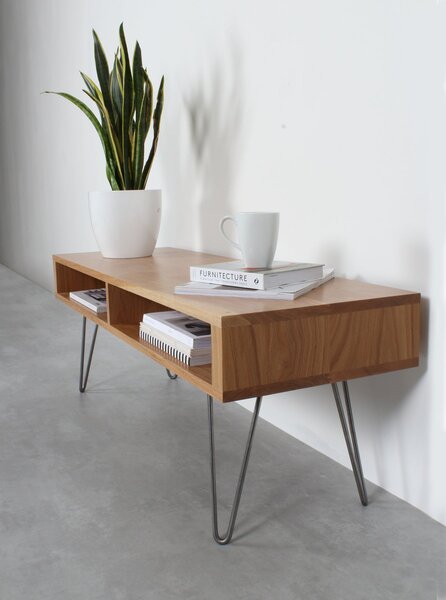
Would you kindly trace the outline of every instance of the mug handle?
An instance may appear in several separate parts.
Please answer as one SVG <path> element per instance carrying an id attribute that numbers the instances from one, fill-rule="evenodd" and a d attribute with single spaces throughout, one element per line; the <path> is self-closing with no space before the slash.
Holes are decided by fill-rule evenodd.
<path id="1" fill-rule="evenodd" d="M 236 223 L 235 219 L 231 216 L 226 216 L 221 219 L 221 220 L 219 225 L 221 233 L 225 238 L 232 245 L 239 250 L 241 250 L 239 244 L 230 239 L 224 230 L 224 223 L 228 221 L 233 221 L 236 225 Z"/>

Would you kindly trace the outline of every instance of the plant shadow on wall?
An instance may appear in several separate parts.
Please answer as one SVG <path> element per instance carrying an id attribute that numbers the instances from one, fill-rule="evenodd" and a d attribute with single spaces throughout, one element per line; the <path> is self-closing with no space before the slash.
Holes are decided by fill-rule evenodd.
<path id="1" fill-rule="evenodd" d="M 239 44 L 233 43 L 227 60 L 216 61 L 210 77 L 204 77 L 184 98 L 190 135 L 190 140 L 194 158 L 197 187 L 198 229 L 197 234 L 200 244 L 200 248 L 206 251 L 217 251 L 225 246 L 218 236 L 218 224 L 221 217 L 229 213 L 233 208 L 234 193 L 241 149 L 240 145 L 243 110 L 242 105 L 243 89 L 241 83 L 243 79 L 242 57 Z"/>

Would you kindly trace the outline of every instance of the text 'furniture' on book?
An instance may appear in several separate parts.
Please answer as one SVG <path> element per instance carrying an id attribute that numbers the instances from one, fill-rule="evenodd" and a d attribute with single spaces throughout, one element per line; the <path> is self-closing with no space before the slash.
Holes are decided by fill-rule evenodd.
<path id="1" fill-rule="evenodd" d="M 317 279 L 323 276 L 323 264 L 287 262 L 275 261 L 270 269 L 247 269 L 242 261 L 230 261 L 221 263 L 190 267 L 190 281 L 212 283 L 231 286 L 264 290 L 286 284 L 299 283 L 305 281 Z"/>
<path id="2" fill-rule="evenodd" d="M 176 294 L 203 296 L 209 296 L 230 297 L 256 299 L 286 300 L 290 301 L 295 299 L 322 285 L 335 277 L 333 268 L 324 267 L 322 277 L 318 279 L 312 280 L 306 282 L 289 284 L 279 286 L 265 290 L 260 290 L 208 283 L 193 282 L 193 281 L 178 285 L 174 288 Z"/>

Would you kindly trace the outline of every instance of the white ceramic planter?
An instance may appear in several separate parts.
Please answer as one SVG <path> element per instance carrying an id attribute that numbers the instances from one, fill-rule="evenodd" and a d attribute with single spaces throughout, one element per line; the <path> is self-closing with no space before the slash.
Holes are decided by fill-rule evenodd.
<path id="1" fill-rule="evenodd" d="M 130 258 L 151 256 L 156 244 L 159 231 L 161 215 L 161 190 L 129 190 L 127 191 L 106 191 L 89 193 L 89 208 L 93 231 L 101 252 L 105 258 Z"/>

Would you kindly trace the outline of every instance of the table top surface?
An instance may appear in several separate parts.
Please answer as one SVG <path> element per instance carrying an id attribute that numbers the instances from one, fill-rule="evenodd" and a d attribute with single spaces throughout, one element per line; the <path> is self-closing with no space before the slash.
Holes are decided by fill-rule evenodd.
<path id="1" fill-rule="evenodd" d="M 55 261 L 80 270 L 107 283 L 116 285 L 170 307 L 217 325 L 235 325 L 249 316 L 251 319 L 267 312 L 270 318 L 289 317 L 289 311 L 314 314 L 375 308 L 403 304 L 410 302 L 419 302 L 421 296 L 417 293 L 337 277 L 293 301 L 176 295 L 174 291 L 175 285 L 189 281 L 189 267 L 215 263 L 230 259 L 221 256 L 173 248 L 157 248 L 151 257 L 131 259 L 104 259 L 99 252 L 64 254 L 54 256 Z"/>

